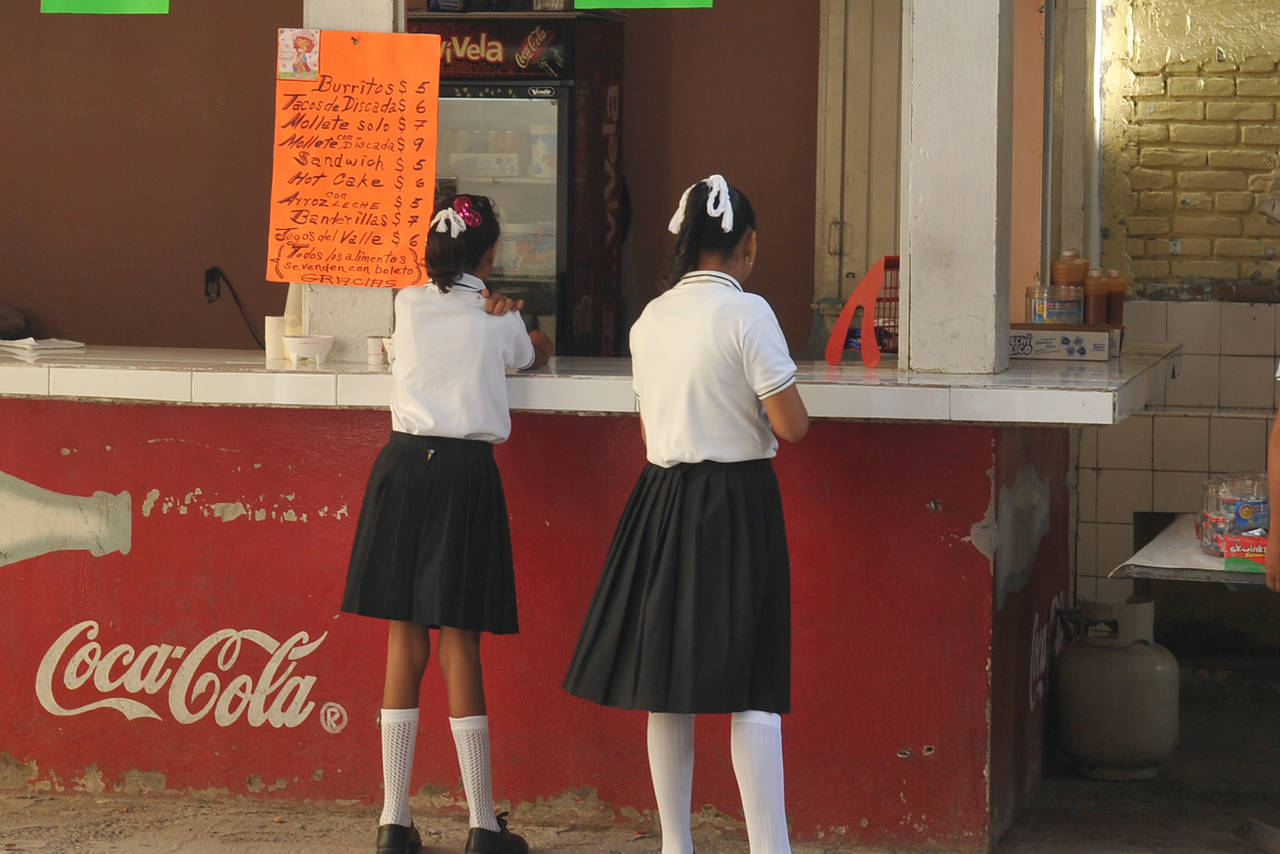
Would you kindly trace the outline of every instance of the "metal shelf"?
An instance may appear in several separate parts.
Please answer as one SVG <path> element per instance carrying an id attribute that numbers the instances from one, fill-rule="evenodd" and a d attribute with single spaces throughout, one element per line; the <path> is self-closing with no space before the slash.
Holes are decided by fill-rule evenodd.
<path id="1" fill-rule="evenodd" d="M 1260 565 L 1258 572 L 1243 572 L 1225 569 L 1225 559 L 1206 554 L 1200 549 L 1195 534 L 1193 514 L 1181 514 L 1149 543 L 1122 564 L 1111 571 L 1108 578 L 1138 578 L 1225 583 L 1234 586 L 1266 586 L 1266 576 Z"/>
<path id="2" fill-rule="evenodd" d="M 437 179 L 451 180 L 460 183 L 468 182 L 492 184 L 507 184 L 553 186 L 557 183 L 555 178 L 524 177 L 518 176 L 460 176 L 440 174 Z"/>

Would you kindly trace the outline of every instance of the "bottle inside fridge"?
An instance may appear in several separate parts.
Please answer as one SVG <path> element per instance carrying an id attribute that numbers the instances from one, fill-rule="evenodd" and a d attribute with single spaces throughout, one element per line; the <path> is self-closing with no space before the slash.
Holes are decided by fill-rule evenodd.
<path id="1" fill-rule="evenodd" d="M 534 326 L 540 316 L 554 318 L 557 312 L 557 266 L 558 224 L 562 220 L 557 177 L 559 105 L 555 98 L 485 97 L 445 97 L 440 97 L 437 187 L 439 197 L 465 192 L 488 196 L 493 201 L 501 226 L 496 264 L 488 283 L 491 289 L 525 301 L 523 312 L 527 325 Z"/>

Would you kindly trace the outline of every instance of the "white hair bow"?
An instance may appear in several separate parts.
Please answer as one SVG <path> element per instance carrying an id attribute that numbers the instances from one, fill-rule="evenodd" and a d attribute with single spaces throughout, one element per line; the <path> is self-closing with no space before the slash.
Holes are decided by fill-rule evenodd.
<path id="1" fill-rule="evenodd" d="M 446 207 L 437 212 L 430 223 L 430 228 L 439 233 L 448 233 L 451 238 L 456 238 L 463 232 L 467 230 L 467 225 L 458 212 L 451 207 Z"/>
<path id="2" fill-rule="evenodd" d="M 677 209 L 669 222 L 668 229 L 672 234 L 678 234 L 684 222 L 688 198 L 692 190 L 700 183 L 706 184 L 710 189 L 705 210 L 710 218 L 720 218 L 722 232 L 727 233 L 732 232 L 734 225 L 733 209 L 731 204 L 729 187 L 722 175 L 716 173 L 701 181 L 689 186 L 682 195 Z"/>

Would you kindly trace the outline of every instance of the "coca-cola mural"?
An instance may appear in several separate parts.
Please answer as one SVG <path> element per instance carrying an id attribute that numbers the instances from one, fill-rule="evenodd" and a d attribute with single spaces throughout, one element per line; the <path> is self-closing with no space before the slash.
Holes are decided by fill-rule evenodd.
<path id="1" fill-rule="evenodd" d="M 52 790 L 84 788 L 91 777 L 110 791 L 145 771 L 170 790 L 207 789 L 254 793 L 268 784 L 290 797 L 358 797 L 376 794 L 379 781 L 376 726 L 385 626 L 340 612 L 341 591 L 354 523 L 369 467 L 387 428 L 385 411 L 259 411 L 215 408 L 97 405 L 64 401 L 0 401 L 7 422 L 26 428 L 6 438 L 0 474 L 0 575 L 9 587 L 6 634 L 11 639 L 0 669 L 0 772 L 14 780 L 12 762 L 25 769 L 31 785 Z"/>

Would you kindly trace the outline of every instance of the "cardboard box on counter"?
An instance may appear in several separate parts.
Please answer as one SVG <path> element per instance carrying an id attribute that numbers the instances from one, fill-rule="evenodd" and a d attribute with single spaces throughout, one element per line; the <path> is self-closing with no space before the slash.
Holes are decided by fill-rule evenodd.
<path id="1" fill-rule="evenodd" d="M 1009 353 L 1011 358 L 1061 360 L 1072 361 L 1102 361 L 1120 356 L 1124 328 L 1101 325 L 1045 324 L 1011 324 L 1009 339 Z"/>

